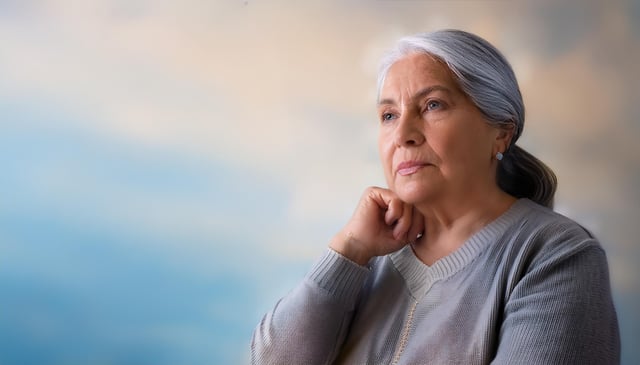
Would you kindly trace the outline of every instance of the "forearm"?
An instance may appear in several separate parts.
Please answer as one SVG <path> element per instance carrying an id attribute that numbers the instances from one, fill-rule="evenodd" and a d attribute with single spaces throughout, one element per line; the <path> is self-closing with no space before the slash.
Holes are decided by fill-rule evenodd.
<path id="1" fill-rule="evenodd" d="M 266 314 L 254 332 L 251 348 L 252 364 L 327 364 L 333 360 L 343 340 L 350 322 L 358 295 L 367 277 L 368 269 L 351 262 L 334 251 L 328 250 L 312 269 L 301 284 L 277 303 L 273 310 Z"/>

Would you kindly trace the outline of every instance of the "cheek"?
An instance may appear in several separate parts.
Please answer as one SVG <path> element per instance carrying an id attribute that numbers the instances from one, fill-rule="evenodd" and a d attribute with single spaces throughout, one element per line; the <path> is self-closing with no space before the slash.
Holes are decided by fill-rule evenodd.
<path id="1" fill-rule="evenodd" d="M 468 170 L 470 165 L 474 165 L 474 159 L 476 158 L 474 137 L 470 134 L 462 133 L 458 130 L 450 130 L 442 129 L 432 133 L 431 137 L 428 143 L 430 148 L 433 152 L 434 156 L 434 161 L 439 167 L 440 173 L 451 178 L 459 174 Z"/>
<path id="2" fill-rule="evenodd" d="M 449 160 L 452 169 L 472 170 L 485 168 L 484 160 L 490 160 L 491 147 L 485 131 L 479 128 L 474 130 L 467 130 L 457 134 L 451 138 L 446 139 L 441 141 L 442 145 L 440 146 L 442 151 L 446 151 L 444 158 Z"/>

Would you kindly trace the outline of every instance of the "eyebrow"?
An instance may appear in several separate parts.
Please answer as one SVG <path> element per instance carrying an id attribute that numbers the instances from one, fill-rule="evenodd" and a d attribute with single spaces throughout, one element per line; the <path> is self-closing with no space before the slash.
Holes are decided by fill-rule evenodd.
<path id="1" fill-rule="evenodd" d="M 436 91 L 443 91 L 447 93 L 451 93 L 450 89 L 444 86 L 440 85 L 434 85 L 423 88 L 412 96 L 412 99 L 419 99 Z M 390 98 L 380 100 L 377 104 L 380 105 L 394 105 L 396 104 L 395 100 Z"/>

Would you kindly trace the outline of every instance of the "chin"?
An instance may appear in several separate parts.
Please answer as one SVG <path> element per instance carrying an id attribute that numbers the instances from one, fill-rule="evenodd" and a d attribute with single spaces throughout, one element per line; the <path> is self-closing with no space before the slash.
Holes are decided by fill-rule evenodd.
<path id="1" fill-rule="evenodd" d="M 426 187 L 421 184 L 403 184 L 392 189 L 394 192 L 403 202 L 414 205 L 425 202 L 430 201 L 435 196 L 434 190 Z"/>

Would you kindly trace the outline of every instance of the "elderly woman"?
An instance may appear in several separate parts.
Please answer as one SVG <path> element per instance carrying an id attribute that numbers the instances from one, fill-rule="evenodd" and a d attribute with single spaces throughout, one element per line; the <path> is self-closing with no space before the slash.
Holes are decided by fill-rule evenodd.
<path id="1" fill-rule="evenodd" d="M 454 29 L 402 38 L 384 60 L 378 82 L 379 150 L 388 188 L 368 187 L 349 222 L 331 241 L 326 252 L 298 287 L 281 300 L 263 319 L 254 333 L 251 350 L 253 364 L 614 364 L 619 362 L 619 337 L 616 315 L 612 301 L 605 253 L 593 235 L 570 219 L 551 210 L 556 181 L 552 170 L 515 144 L 524 127 L 524 105 L 514 73 L 505 58 L 488 42 L 471 34 Z"/>

